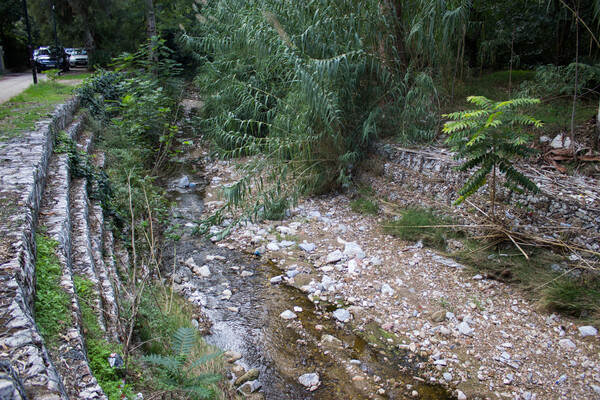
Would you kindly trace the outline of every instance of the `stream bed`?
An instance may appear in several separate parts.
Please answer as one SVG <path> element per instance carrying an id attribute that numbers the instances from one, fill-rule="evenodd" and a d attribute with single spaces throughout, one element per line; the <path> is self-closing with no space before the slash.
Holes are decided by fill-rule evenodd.
<path id="1" fill-rule="evenodd" d="M 273 284 L 270 279 L 286 273 L 264 257 L 253 255 L 253 249 L 241 252 L 192 234 L 194 222 L 201 218 L 207 178 L 202 167 L 202 155 L 197 148 L 195 152 L 183 151 L 180 159 L 172 165 L 172 175 L 163 183 L 172 204 L 170 225 L 179 238 L 166 241 L 163 251 L 163 266 L 173 274 L 174 288 L 192 301 L 210 321 L 210 334 L 205 337 L 208 342 L 224 350 L 231 350 L 240 354 L 242 358 L 235 362 L 247 369 L 256 368 L 261 373 L 252 387 L 266 399 L 404 399 L 417 397 L 421 399 L 452 399 L 447 390 L 439 386 L 429 385 L 422 379 L 413 377 L 418 359 L 409 358 L 404 352 L 393 346 L 385 347 L 385 340 L 378 344 L 376 333 L 354 331 L 350 324 L 340 323 L 330 316 L 335 307 L 327 304 L 315 304 L 299 289 L 284 282 Z M 297 380 L 302 374 L 317 372 L 319 376 L 319 386 L 310 391 Z M 285 319 L 280 316 L 286 310 L 294 311 L 298 318 Z M 179 139 L 182 144 L 191 140 Z"/>

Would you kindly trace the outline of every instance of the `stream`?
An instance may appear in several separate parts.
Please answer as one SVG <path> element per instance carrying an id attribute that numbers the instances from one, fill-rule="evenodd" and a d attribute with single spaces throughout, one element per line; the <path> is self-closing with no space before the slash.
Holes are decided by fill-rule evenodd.
<path id="1" fill-rule="evenodd" d="M 415 379 L 417 359 L 411 359 L 397 347 L 384 350 L 368 332 L 355 332 L 349 324 L 339 324 L 330 316 L 335 307 L 312 303 L 304 292 L 286 283 L 271 284 L 271 278 L 286 273 L 267 259 L 253 255 L 250 248 L 247 254 L 191 234 L 196 222 L 203 212 L 206 181 L 201 150 L 189 151 L 189 143 L 194 139 L 179 139 L 179 147 L 187 143 L 178 160 L 172 162 L 170 176 L 162 183 L 173 206 L 170 224 L 179 238 L 167 240 L 163 249 L 163 265 L 173 273 L 176 288 L 200 308 L 212 325 L 206 341 L 224 350 L 232 350 L 241 354 L 242 358 L 236 362 L 246 369 L 255 368 L 261 371 L 255 387 L 267 399 L 400 399 L 415 398 L 415 390 L 419 399 L 452 399 L 447 390 L 438 386 L 429 385 L 422 379 Z M 298 376 L 315 372 L 319 373 L 320 383 L 315 391 L 310 391 L 298 382 Z M 280 317 L 281 312 L 295 309 L 298 318 L 287 320 Z"/>

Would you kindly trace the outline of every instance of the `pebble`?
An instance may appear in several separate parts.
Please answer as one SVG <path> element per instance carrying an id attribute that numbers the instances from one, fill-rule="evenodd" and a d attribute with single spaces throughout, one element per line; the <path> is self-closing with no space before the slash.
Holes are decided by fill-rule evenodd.
<path id="1" fill-rule="evenodd" d="M 300 271 L 296 269 L 293 269 L 288 271 L 287 270 L 286 274 L 288 278 L 293 278 L 297 275 L 300 274 Z"/>
<path id="2" fill-rule="evenodd" d="M 590 336 L 595 336 L 598 334 L 598 330 L 592 326 L 583 326 L 578 328 L 579 331 L 581 336 L 583 337 Z"/>
<path id="3" fill-rule="evenodd" d="M 243 271 L 241 274 L 242 277 L 246 277 L 253 276 L 254 274 L 253 272 L 247 271 Z"/>
<path id="4" fill-rule="evenodd" d="M 240 377 L 235 380 L 234 385 L 234 386 L 238 387 L 245 383 L 246 382 L 252 381 L 258 379 L 260 373 L 258 369 L 254 368 L 249 370 L 244 374 Z"/>
<path id="5" fill-rule="evenodd" d="M 269 250 L 274 251 L 278 251 L 280 250 L 280 246 L 276 243 L 272 242 L 268 244 L 267 244 L 266 248 Z"/>
<path id="6" fill-rule="evenodd" d="M 448 382 L 452 381 L 453 377 L 451 373 L 447 372 L 443 374 L 443 376 L 444 380 Z"/>
<path id="7" fill-rule="evenodd" d="M 280 317 L 287 320 L 297 318 L 297 315 L 293 312 L 290 310 L 286 310 L 280 314 Z"/>
<path id="8" fill-rule="evenodd" d="M 559 346 L 560 346 L 564 349 L 568 350 L 573 349 L 576 347 L 575 343 L 574 343 L 569 339 L 562 339 L 560 340 L 559 341 Z"/>
<path id="9" fill-rule="evenodd" d="M 224 356 L 227 362 L 231 364 L 232 364 L 236 361 L 242 358 L 242 357 L 241 353 L 231 350 L 224 352 Z"/>
<path id="10" fill-rule="evenodd" d="M 292 241 L 284 240 L 280 242 L 280 246 L 285 248 L 290 247 L 296 244 L 296 242 Z"/>
<path id="11" fill-rule="evenodd" d="M 463 321 L 463 322 L 460 323 L 457 328 L 460 333 L 466 336 L 468 336 L 472 335 L 474 331 L 473 330 L 467 323 Z"/>
<path id="12" fill-rule="evenodd" d="M 592 390 L 596 393 L 599 394 L 600 394 L 600 386 L 596 385 L 591 385 Z"/>
<path id="13" fill-rule="evenodd" d="M 308 373 L 301 375 L 298 379 L 299 383 L 308 388 L 311 389 L 314 387 L 318 387 L 320 384 L 320 378 L 318 374 L 319 373 Z"/>
<path id="14" fill-rule="evenodd" d="M 335 263 L 341 260 L 342 260 L 343 256 L 342 252 L 339 250 L 335 250 L 335 251 L 329 254 L 328 255 L 326 259 L 326 263 L 329 264 Z"/>
<path id="15" fill-rule="evenodd" d="M 351 258 L 365 259 L 366 255 L 365 253 L 362 249 L 357 243 L 351 242 L 346 242 L 345 244 L 345 248 L 343 254 Z"/>
<path id="16" fill-rule="evenodd" d="M 339 321 L 342 322 L 347 322 L 349 321 L 351 316 L 349 312 L 345 309 L 337 309 L 337 310 L 333 312 L 333 317 Z"/>
<path id="17" fill-rule="evenodd" d="M 395 292 L 394 289 L 392 289 L 390 285 L 386 283 L 384 283 L 381 288 L 381 293 L 384 295 L 393 296 Z"/>
<path id="18" fill-rule="evenodd" d="M 457 390 L 457 394 L 456 392 L 457 398 L 459 400 L 467 400 L 467 396 L 462 392 L 463 391 Z"/>
<path id="19" fill-rule="evenodd" d="M 316 249 L 316 245 L 313 243 L 302 243 L 298 245 L 299 248 L 307 252 L 311 252 L 315 250 Z"/>
<path id="20" fill-rule="evenodd" d="M 278 275 L 278 276 L 273 277 L 270 279 L 270 283 L 273 284 L 277 284 L 282 282 L 283 281 L 283 277 L 282 275 Z"/>
<path id="21" fill-rule="evenodd" d="M 208 278 L 211 274 L 209 267 L 206 265 L 205 265 L 201 267 L 197 266 L 193 267 L 193 272 L 197 275 L 199 275 L 206 278 L 207 276 Z"/>
<path id="22" fill-rule="evenodd" d="M 294 312 L 298 313 L 303 311 L 303 309 L 302 308 L 298 306 L 294 306 L 293 311 L 294 309 Z"/>

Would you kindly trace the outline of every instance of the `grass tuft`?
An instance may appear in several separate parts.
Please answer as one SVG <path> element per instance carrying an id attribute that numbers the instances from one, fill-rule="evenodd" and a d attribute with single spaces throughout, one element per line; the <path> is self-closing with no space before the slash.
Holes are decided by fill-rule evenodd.
<path id="1" fill-rule="evenodd" d="M 409 241 L 417 241 L 422 240 L 424 245 L 438 249 L 444 250 L 447 243 L 447 239 L 458 236 L 458 233 L 447 227 L 437 227 L 449 225 L 453 222 L 447 218 L 442 217 L 429 210 L 418 208 L 409 208 L 401 212 L 401 217 L 396 220 L 385 222 L 383 226 L 385 232 Z"/>

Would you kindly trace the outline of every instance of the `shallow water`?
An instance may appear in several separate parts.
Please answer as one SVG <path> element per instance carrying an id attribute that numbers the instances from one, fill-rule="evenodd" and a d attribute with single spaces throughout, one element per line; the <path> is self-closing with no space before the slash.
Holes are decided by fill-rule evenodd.
<path id="1" fill-rule="evenodd" d="M 267 399 L 360 399 L 369 398 L 406 399 L 412 390 L 418 390 L 421 399 L 450 399 L 448 392 L 440 387 L 422 384 L 411 377 L 416 370 L 405 353 L 399 350 L 382 352 L 381 348 L 368 343 L 368 333 L 355 334 L 349 326 L 340 325 L 330 318 L 328 312 L 315 305 L 297 288 L 283 284 L 271 285 L 269 279 L 284 272 L 268 261 L 222 247 L 190 234 L 195 220 L 199 219 L 203 209 L 204 175 L 183 158 L 181 163 L 174 164 L 172 176 L 163 183 L 173 204 L 171 224 L 179 226 L 176 230 L 183 232 L 179 240 L 168 242 L 163 250 L 165 268 L 175 265 L 178 274 L 187 278 L 194 289 L 192 296 L 212 322 L 211 333 L 205 340 L 225 350 L 235 350 L 244 356 L 237 362 L 247 368 L 257 368 L 260 372 L 261 391 Z M 299 375 L 318 371 L 322 385 L 312 393 L 297 382 Z M 212 273 L 208 278 L 202 278 L 192 273 L 181 261 L 191 259 L 198 266 L 207 265 Z M 294 321 L 283 320 L 279 314 L 298 305 L 303 310 Z M 369 376 L 379 376 L 382 380 L 377 384 L 368 381 L 352 380 L 362 370 Z M 177 184 L 184 175 L 197 186 L 193 188 L 179 188 Z M 337 345 L 320 343 L 324 335 L 330 335 L 340 340 Z M 227 301 L 222 298 L 224 289 L 229 289 L 233 294 Z M 224 257 L 207 262 L 206 255 Z M 383 388 L 385 393 L 377 393 L 377 388 Z M 406 384 L 411 384 L 415 388 L 407 389 Z M 173 253 L 178 261 L 174 263 Z M 394 382 L 399 383 L 395 389 Z"/>

